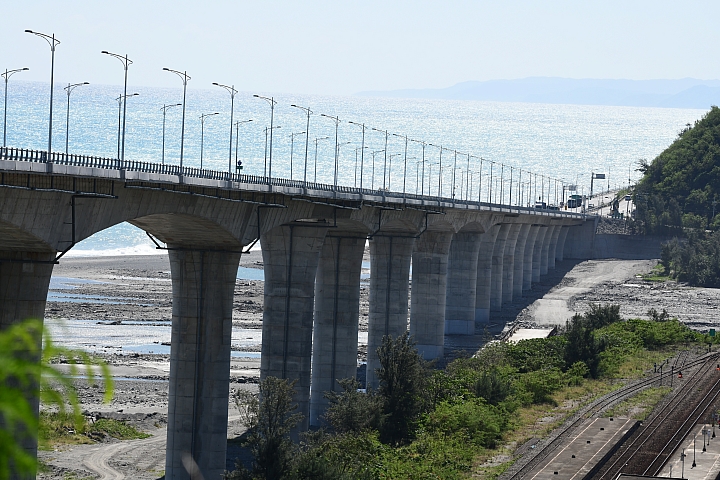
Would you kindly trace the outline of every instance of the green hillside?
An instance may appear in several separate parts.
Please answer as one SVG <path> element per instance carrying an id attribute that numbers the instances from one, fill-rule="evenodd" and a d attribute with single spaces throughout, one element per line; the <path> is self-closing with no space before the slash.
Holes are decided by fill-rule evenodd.
<path id="1" fill-rule="evenodd" d="M 640 233 L 655 234 L 680 234 L 682 227 L 697 229 L 710 228 L 716 230 L 720 227 L 720 217 L 713 214 L 713 203 L 720 201 L 720 108 L 713 106 L 709 112 L 693 126 L 688 125 L 671 145 L 649 164 L 642 162 L 640 168 L 644 174 L 635 191 L 635 200 L 637 208 L 633 227 Z M 715 204 L 715 214 L 719 209 Z"/>

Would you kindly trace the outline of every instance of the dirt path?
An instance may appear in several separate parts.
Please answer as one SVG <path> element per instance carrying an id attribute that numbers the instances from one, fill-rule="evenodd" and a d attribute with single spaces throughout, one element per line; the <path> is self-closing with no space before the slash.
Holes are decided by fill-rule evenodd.
<path id="1" fill-rule="evenodd" d="M 141 469 L 157 472 L 164 470 L 164 458 L 166 438 L 166 428 L 161 428 L 153 436 L 142 440 L 125 441 L 113 444 L 105 444 L 96 446 L 82 461 L 83 465 L 91 472 L 98 474 L 100 480 L 123 480 L 127 478 L 125 473 L 117 470 L 110 465 L 110 461 L 121 454 L 139 459 L 143 459 L 143 463 L 148 463 L 147 459 L 161 458 L 161 464 L 146 466 L 151 468 L 145 468 Z M 140 478 L 133 475 L 131 478 Z"/>

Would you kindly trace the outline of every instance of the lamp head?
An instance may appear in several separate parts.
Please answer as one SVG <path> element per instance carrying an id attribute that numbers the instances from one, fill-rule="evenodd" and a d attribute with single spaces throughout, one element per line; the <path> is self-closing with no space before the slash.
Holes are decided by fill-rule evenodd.
<path id="1" fill-rule="evenodd" d="M 164 67 L 163 66 L 163 70 L 166 71 L 170 71 L 168 68 Z"/>
<path id="2" fill-rule="evenodd" d="M 25 67 L 21 69 L 24 71 L 29 70 L 29 68 Z"/>
<path id="3" fill-rule="evenodd" d="M 103 54 L 109 54 L 109 52 L 104 50 L 100 52 Z"/>
<path id="4" fill-rule="evenodd" d="M 212 82 L 213 85 L 219 86 L 220 85 L 216 82 Z"/>
<path id="5" fill-rule="evenodd" d="M 32 30 L 26 29 L 25 32 L 28 33 L 34 33 Z"/>
<path id="6" fill-rule="evenodd" d="M 260 96 L 256 94 L 254 94 L 253 97 L 259 98 Z"/>
<path id="7" fill-rule="evenodd" d="M 84 85 L 89 85 L 89 82 L 83 82 Z"/>

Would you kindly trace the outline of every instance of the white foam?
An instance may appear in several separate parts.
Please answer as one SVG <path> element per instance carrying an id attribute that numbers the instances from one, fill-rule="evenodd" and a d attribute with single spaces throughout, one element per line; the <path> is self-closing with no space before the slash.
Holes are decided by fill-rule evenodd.
<path id="1" fill-rule="evenodd" d="M 158 249 L 153 245 L 142 244 L 140 245 L 110 249 L 71 249 L 66 255 L 66 257 L 93 257 L 116 256 L 134 256 L 157 255 L 163 255 L 167 254 L 167 250 Z"/>

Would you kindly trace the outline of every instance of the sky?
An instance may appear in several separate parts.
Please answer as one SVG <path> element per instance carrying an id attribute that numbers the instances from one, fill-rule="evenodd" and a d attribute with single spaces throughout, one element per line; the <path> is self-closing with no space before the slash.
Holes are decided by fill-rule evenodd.
<path id="1" fill-rule="evenodd" d="M 362 91 L 413 88 L 444 88 L 463 81 L 524 78 L 531 76 L 582 78 L 671 79 L 690 77 L 705 79 L 720 79 L 720 64 L 713 52 L 720 43 L 720 31 L 715 24 L 720 16 L 719 1 L 615 0 L 560 1 L 362 0 L 295 1 L 285 0 L 127 0 L 113 2 L 97 0 L 0 0 L 0 70 L 29 67 L 29 71 L 13 77 L 13 81 L 50 81 L 50 48 L 42 39 L 23 32 L 27 29 L 54 35 L 62 42 L 56 50 L 55 79 L 60 83 L 123 84 L 123 71 L 120 62 L 99 52 L 104 50 L 127 55 L 134 62 L 129 71 L 129 86 L 181 87 L 180 79 L 161 68 L 186 70 L 192 78 L 187 88 L 210 89 L 212 82 L 232 84 L 240 91 L 345 95 Z"/>

